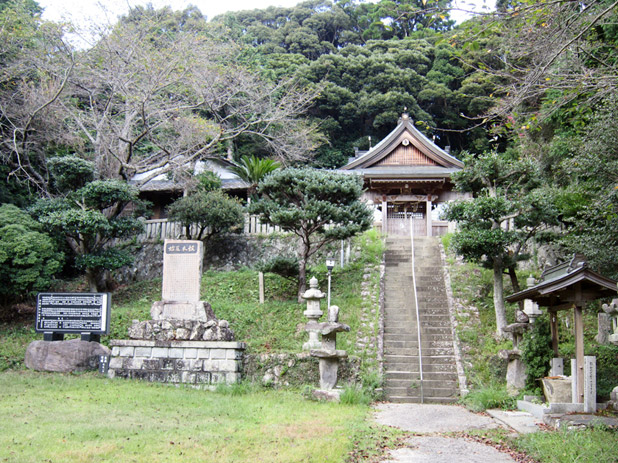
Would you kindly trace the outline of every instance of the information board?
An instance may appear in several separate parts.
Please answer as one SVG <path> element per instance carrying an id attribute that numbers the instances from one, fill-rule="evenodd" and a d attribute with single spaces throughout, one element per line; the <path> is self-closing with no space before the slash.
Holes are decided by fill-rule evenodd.
<path id="1" fill-rule="evenodd" d="M 35 332 L 67 334 L 74 333 L 108 334 L 111 308 L 111 295 L 107 293 L 39 293 L 37 299 Z"/>

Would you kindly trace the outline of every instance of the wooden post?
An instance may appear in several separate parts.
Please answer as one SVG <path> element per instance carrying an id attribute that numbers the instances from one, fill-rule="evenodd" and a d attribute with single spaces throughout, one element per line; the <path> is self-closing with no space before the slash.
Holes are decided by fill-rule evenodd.
<path id="1" fill-rule="evenodd" d="M 583 307 L 577 303 L 574 308 L 575 345 L 575 349 L 577 365 L 577 401 L 575 403 L 584 403 L 584 339 L 583 316 Z"/>
<path id="2" fill-rule="evenodd" d="M 388 204 L 385 197 L 384 199 L 383 197 L 382 204 L 382 232 L 384 235 L 388 235 L 387 218 Z"/>
<path id="3" fill-rule="evenodd" d="M 426 204 L 426 236 L 432 236 L 432 216 L 431 212 L 432 206 L 432 201 L 429 199 L 427 199 Z"/>
<path id="4" fill-rule="evenodd" d="M 259 272 L 259 302 L 260 304 L 264 304 L 265 297 L 264 296 L 264 274 L 263 272 Z"/>
<path id="5" fill-rule="evenodd" d="M 555 357 L 559 357 L 558 344 L 558 324 L 557 317 L 558 319 L 557 311 L 553 311 L 551 308 L 547 311 L 549 312 L 551 334 L 552 348 L 554 352 Z"/>

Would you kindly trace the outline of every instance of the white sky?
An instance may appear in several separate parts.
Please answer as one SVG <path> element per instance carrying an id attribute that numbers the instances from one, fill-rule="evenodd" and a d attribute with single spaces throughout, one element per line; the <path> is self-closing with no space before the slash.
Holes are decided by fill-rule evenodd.
<path id="1" fill-rule="evenodd" d="M 70 19 L 79 27 L 84 27 L 91 21 L 98 23 L 113 23 L 118 15 L 126 14 L 130 6 L 143 5 L 150 3 L 156 8 L 169 5 L 175 10 L 181 10 L 192 4 L 198 7 L 202 13 L 210 19 L 227 11 L 235 11 L 251 9 L 261 9 L 271 6 L 291 7 L 303 0 L 220 0 L 216 1 L 210 0 L 36 0 L 44 8 L 43 19 L 57 21 L 63 19 Z M 452 3 L 457 7 L 466 10 L 474 10 L 478 12 L 487 11 L 488 6 L 493 8 L 496 0 L 456 0 Z M 458 21 L 465 19 L 460 12 L 452 11 L 451 16 Z M 100 6 L 105 5 L 106 13 Z"/>

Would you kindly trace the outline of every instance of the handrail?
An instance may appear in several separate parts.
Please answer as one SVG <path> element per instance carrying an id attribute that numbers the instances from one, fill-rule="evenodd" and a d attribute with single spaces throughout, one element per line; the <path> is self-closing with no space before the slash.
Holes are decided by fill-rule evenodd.
<path id="1" fill-rule="evenodd" d="M 414 240 L 414 219 L 412 215 L 410 218 L 410 228 L 411 250 L 412 281 L 414 292 L 414 300 L 416 312 L 417 326 L 418 353 L 419 359 L 420 387 L 420 398 L 421 404 L 424 403 L 423 382 L 423 369 L 422 356 L 421 333 L 420 318 L 418 302 L 417 289 L 415 274 L 415 263 Z"/>

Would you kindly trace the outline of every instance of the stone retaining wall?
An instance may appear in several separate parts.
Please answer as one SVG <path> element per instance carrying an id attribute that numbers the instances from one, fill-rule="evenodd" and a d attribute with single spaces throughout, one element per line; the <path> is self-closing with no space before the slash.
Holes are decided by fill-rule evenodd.
<path id="1" fill-rule="evenodd" d="M 118 377 L 140 379 L 154 382 L 205 385 L 221 383 L 231 384 L 240 381 L 241 375 L 243 353 L 246 347 L 245 343 L 233 342 L 181 341 L 113 340 L 109 343 L 113 350 L 108 372 L 110 378 Z"/>
<path id="2" fill-rule="evenodd" d="M 308 384 L 319 385 L 319 376 L 318 358 L 310 356 L 309 352 L 297 353 L 259 354 L 245 355 L 243 362 L 243 378 L 253 382 L 258 382 L 266 386 L 280 387 L 284 386 L 302 386 Z M 340 360 L 338 376 L 338 386 L 344 386 L 348 384 L 360 384 L 360 372 L 361 360 L 357 357 L 349 357 Z"/>

